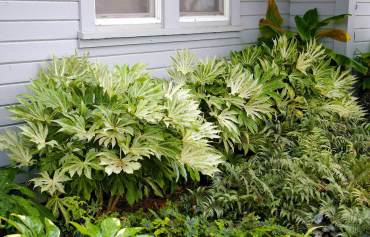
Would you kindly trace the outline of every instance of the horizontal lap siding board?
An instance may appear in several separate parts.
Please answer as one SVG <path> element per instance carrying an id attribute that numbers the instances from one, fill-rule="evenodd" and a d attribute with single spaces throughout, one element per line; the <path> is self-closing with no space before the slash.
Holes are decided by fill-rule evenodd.
<path id="1" fill-rule="evenodd" d="M 267 0 L 242 0 L 240 8 L 241 12 L 240 11 L 241 17 L 241 23 L 243 30 L 241 33 L 242 41 L 245 43 L 253 43 L 257 42 L 260 33 L 259 30 L 259 23 L 260 19 L 264 18 L 266 13 L 267 5 Z M 290 4 L 288 0 L 277 0 L 278 7 L 284 19 L 286 28 L 289 24 L 289 20 Z"/>
<path id="2" fill-rule="evenodd" d="M 69 39 L 76 39 L 79 28 L 79 20 L 69 20 L 67 21 L 32 21 L 10 22 L 0 22 L 0 42 L 13 41 L 29 41 L 46 40 Z"/>
<path id="3" fill-rule="evenodd" d="M 357 0 L 355 13 L 354 20 L 354 35 L 355 33 L 354 42 L 354 53 L 358 53 L 360 52 L 364 53 L 366 52 L 370 52 L 370 1 L 358 0 Z"/>
<path id="4" fill-rule="evenodd" d="M 18 1 L 14 1 L 0 0 L 0 21 L 26 21 L 49 20 L 53 21 L 58 20 L 79 20 L 79 5 L 78 1 Z"/>

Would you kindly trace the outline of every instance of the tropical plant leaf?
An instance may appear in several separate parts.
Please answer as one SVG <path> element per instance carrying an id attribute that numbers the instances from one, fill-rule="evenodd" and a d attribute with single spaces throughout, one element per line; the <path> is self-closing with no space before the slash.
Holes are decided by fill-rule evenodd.
<path id="1" fill-rule="evenodd" d="M 316 37 L 320 39 L 326 37 L 331 38 L 335 40 L 343 42 L 347 42 L 351 40 L 351 38 L 348 32 L 345 31 L 340 29 L 324 29 L 317 32 Z"/>
<path id="2" fill-rule="evenodd" d="M 129 156 L 122 158 L 118 157 L 114 152 L 106 151 L 107 152 L 102 152 L 97 155 L 100 157 L 100 165 L 104 166 L 105 167 L 105 171 L 108 175 L 115 174 L 119 174 L 122 172 L 124 172 L 128 174 L 132 174 L 137 170 L 141 169 L 141 164 L 136 161 L 140 159 L 140 157 L 130 156 Z"/>
<path id="3" fill-rule="evenodd" d="M 273 23 L 275 25 L 281 27 L 283 23 L 284 20 L 280 14 L 278 7 L 275 1 L 276 0 L 268 0 L 268 3 L 266 15 L 266 19 Z"/>
<path id="4" fill-rule="evenodd" d="M 65 174 L 65 173 L 57 169 L 52 177 L 46 172 L 41 172 L 40 175 L 42 177 L 35 178 L 31 180 L 34 184 L 35 187 L 39 187 L 41 188 L 41 192 L 47 192 L 52 196 L 55 194 L 61 193 L 65 193 L 63 183 L 70 180 Z"/>
<path id="5" fill-rule="evenodd" d="M 100 170 L 102 169 L 100 165 L 98 160 L 96 151 L 92 150 L 88 151 L 84 158 L 81 159 L 81 158 L 74 154 L 66 154 L 64 158 L 60 161 L 62 163 L 64 172 L 69 173 L 70 177 L 72 177 L 76 174 L 79 176 L 83 175 L 89 179 L 92 179 L 91 172 L 92 174 L 92 170 Z"/>

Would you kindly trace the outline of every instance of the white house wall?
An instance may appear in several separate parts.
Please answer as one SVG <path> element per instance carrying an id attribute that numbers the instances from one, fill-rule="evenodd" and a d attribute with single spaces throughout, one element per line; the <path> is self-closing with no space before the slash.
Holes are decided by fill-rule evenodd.
<path id="1" fill-rule="evenodd" d="M 357 0 L 355 4 L 352 6 L 355 8 L 354 11 L 353 28 L 354 34 L 354 40 L 353 47 L 354 53 L 363 52 L 370 52 L 370 0 Z"/>

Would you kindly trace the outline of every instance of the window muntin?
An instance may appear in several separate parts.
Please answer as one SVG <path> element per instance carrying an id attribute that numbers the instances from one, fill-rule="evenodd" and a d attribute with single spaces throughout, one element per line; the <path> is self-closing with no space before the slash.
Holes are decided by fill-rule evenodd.
<path id="1" fill-rule="evenodd" d="M 225 21 L 229 20 L 229 0 L 180 0 L 180 22 L 192 22 L 213 21 Z"/>
<path id="2" fill-rule="evenodd" d="M 96 22 L 97 25 L 106 25 L 129 24 L 161 23 L 161 0 L 101 0 L 95 0 Z"/>

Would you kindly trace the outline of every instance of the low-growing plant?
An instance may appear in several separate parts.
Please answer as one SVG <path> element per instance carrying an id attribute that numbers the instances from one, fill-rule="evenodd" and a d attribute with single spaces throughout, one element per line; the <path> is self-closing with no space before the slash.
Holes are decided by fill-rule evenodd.
<path id="1" fill-rule="evenodd" d="M 233 222 L 232 220 L 222 219 L 208 220 L 201 215 L 190 214 L 189 209 L 180 209 L 177 204 L 169 203 L 166 208 L 163 208 L 157 211 L 150 210 L 150 214 L 139 211 L 135 213 L 126 214 L 123 218 L 123 222 L 130 226 L 142 226 L 147 232 L 159 237 L 163 236 L 174 237 L 191 237 L 195 236 L 204 237 L 254 237 L 281 236 L 302 237 L 302 235 L 284 227 L 276 225 L 271 221 L 262 222 L 259 218 L 252 214 L 246 215 L 237 222 Z"/>
<path id="2" fill-rule="evenodd" d="M 123 227 L 121 221 L 116 218 L 107 218 L 96 224 L 92 224 L 90 221 L 86 220 L 84 225 L 74 222 L 70 222 L 83 236 L 96 237 L 150 237 L 150 235 L 142 234 L 138 234 L 145 228 L 137 227 Z"/>
<path id="3" fill-rule="evenodd" d="M 105 66 L 89 63 L 87 59 L 75 57 L 55 59 L 46 70 L 41 71 L 38 78 L 29 85 L 30 93 L 19 97 L 20 105 L 9 108 L 16 119 L 24 120 L 25 124 L 20 127 L 21 133 L 8 132 L 1 138 L 2 146 L 15 166 L 37 168 L 39 176 L 33 179 L 34 186 L 49 194 L 50 198 L 46 206 L 51 207 L 54 213 L 61 212 L 65 218 L 65 197 L 78 196 L 85 200 L 95 200 L 108 211 L 114 210 L 120 200 L 124 199 L 130 205 L 151 194 L 160 196 L 167 192 L 175 189 L 176 183 L 186 179 L 199 180 L 199 172 L 210 176 L 218 171 L 217 167 L 222 161 L 220 153 L 208 144 L 210 140 L 218 137 L 218 132 L 213 125 L 202 118 L 198 103 L 187 89 L 161 79 L 154 79 L 145 71 L 144 66 L 139 64 L 132 66 L 117 66 L 111 71 Z"/>

